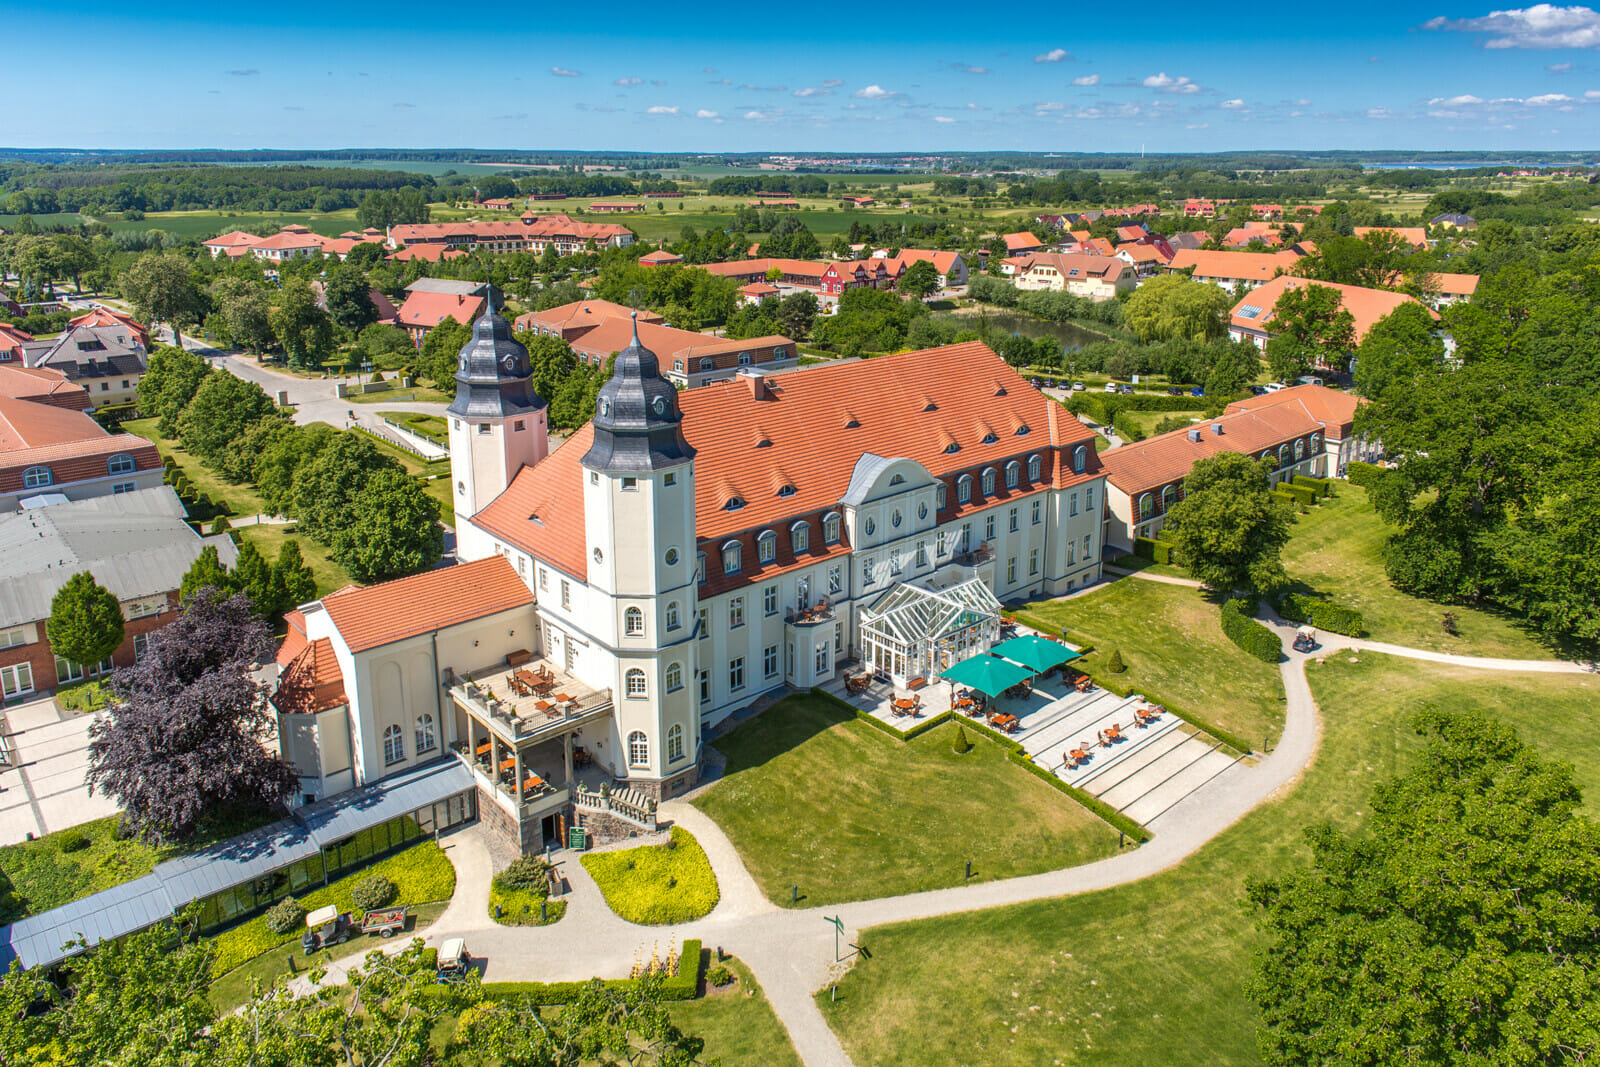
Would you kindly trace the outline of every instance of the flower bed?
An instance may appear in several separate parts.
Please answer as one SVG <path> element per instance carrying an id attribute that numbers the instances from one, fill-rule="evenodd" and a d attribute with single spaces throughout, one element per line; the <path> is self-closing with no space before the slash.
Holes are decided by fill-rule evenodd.
<path id="1" fill-rule="evenodd" d="M 710 913 L 720 898 L 716 878 L 703 849 L 691 834 L 680 827 L 673 827 L 667 844 L 583 855 L 583 866 L 597 882 L 610 908 L 624 920 L 643 925 L 664 925 L 690 921 Z"/>

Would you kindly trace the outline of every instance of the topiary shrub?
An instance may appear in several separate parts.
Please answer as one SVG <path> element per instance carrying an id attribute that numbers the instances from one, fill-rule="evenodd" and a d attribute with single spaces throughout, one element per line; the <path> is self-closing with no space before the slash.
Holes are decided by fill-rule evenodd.
<path id="1" fill-rule="evenodd" d="M 1119 649 L 1113 649 L 1107 661 L 1107 669 L 1110 673 L 1117 674 L 1125 673 L 1126 667 Z"/>
<path id="2" fill-rule="evenodd" d="M 1357 461 L 1352 461 L 1346 465 L 1346 478 L 1352 484 L 1365 487 L 1385 473 L 1385 469 L 1376 465 Z"/>
<path id="3" fill-rule="evenodd" d="M 963 725 L 958 723 L 958 729 L 953 744 L 953 751 L 958 754 L 965 754 L 971 750 L 973 746 L 968 737 Z"/>
<path id="4" fill-rule="evenodd" d="M 707 983 L 719 989 L 729 985 L 735 980 L 735 976 L 729 968 L 720 964 L 709 969 L 706 974 Z"/>
<path id="5" fill-rule="evenodd" d="M 369 911 L 386 906 L 393 900 L 396 894 L 396 887 L 389 879 L 381 875 L 372 875 L 356 883 L 351 892 L 351 898 L 354 905 L 362 911 Z"/>
<path id="6" fill-rule="evenodd" d="M 295 899 L 291 897 L 283 900 L 269 908 L 264 917 L 265 924 L 272 933 L 282 936 L 293 932 L 303 924 L 307 913 L 304 907 Z"/>
<path id="7" fill-rule="evenodd" d="M 88 837 L 78 830 L 68 830 L 61 833 L 57 839 L 57 847 L 61 853 L 71 853 L 80 851 L 89 847 L 91 843 Z"/>
<path id="8" fill-rule="evenodd" d="M 549 866 L 541 859 L 535 856 L 524 856 L 514 861 L 506 869 L 495 875 L 493 881 L 496 886 L 510 890 L 542 890 L 548 885 L 549 875 Z"/>
<path id="9" fill-rule="evenodd" d="M 225 515 L 218 515 L 213 521 L 210 527 L 210 534 L 215 535 L 224 533 L 231 529 L 231 525 L 228 519 Z"/>

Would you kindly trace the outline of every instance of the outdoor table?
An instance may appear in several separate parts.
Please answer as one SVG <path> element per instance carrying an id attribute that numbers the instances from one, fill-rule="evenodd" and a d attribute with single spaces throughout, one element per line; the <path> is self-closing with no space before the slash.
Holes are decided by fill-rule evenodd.
<path id="1" fill-rule="evenodd" d="M 499 770 L 503 771 L 512 770 L 516 767 L 516 761 L 514 757 L 504 757 L 499 764 Z"/>
<path id="2" fill-rule="evenodd" d="M 477 756 L 484 756 L 489 754 L 492 748 L 490 741 L 484 740 L 479 743 L 475 750 Z"/>
<path id="3" fill-rule="evenodd" d="M 574 698 L 568 694 L 564 693 L 556 693 L 553 698 L 557 704 L 565 704 L 573 702 Z"/>
<path id="4" fill-rule="evenodd" d="M 992 724 L 1007 732 L 1019 722 L 1016 716 L 1009 713 L 1002 713 L 995 716 L 991 719 Z"/>
<path id="5" fill-rule="evenodd" d="M 542 788 L 545 784 L 544 780 L 536 774 L 530 774 L 523 783 L 523 792 L 525 793 Z"/>

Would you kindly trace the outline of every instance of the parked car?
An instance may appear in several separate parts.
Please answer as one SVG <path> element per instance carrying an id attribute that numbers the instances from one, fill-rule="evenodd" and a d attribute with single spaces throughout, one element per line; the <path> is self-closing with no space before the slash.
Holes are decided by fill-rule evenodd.
<path id="1" fill-rule="evenodd" d="M 1264 386 L 1256 385 L 1251 385 L 1249 388 L 1251 393 L 1257 396 L 1264 395 L 1267 391 Z"/>
<path id="2" fill-rule="evenodd" d="M 438 982 L 443 983 L 453 981 L 465 976 L 471 963 L 471 958 L 464 945 L 464 938 L 452 938 L 445 941 L 438 950 L 437 963 Z"/>
<path id="3" fill-rule="evenodd" d="M 306 918 L 307 932 L 302 935 L 301 942 L 304 953 L 309 956 L 320 950 L 348 941 L 353 931 L 350 913 L 340 913 L 335 905 L 329 905 L 310 912 Z"/>
<path id="4" fill-rule="evenodd" d="M 1030 384 L 1036 388 L 1044 388 L 1046 384 L 1044 380 L 1038 377 L 1034 377 L 1030 379 Z"/>
<path id="5" fill-rule="evenodd" d="M 1123 384 L 1117 391 L 1125 395 L 1134 393 L 1133 387 L 1128 384 Z"/>
<path id="6" fill-rule="evenodd" d="M 1085 391 L 1085 384 L 1082 382 L 1074 382 L 1072 385 L 1072 391 Z"/>
<path id="7" fill-rule="evenodd" d="M 1177 386 L 1169 386 L 1166 391 L 1168 396 L 1175 396 L 1182 395 L 1183 390 Z"/>
<path id="8" fill-rule="evenodd" d="M 1288 387 L 1284 383 L 1278 382 L 1270 382 L 1264 388 L 1265 392 L 1270 393 L 1282 390 Z"/>
<path id="9" fill-rule="evenodd" d="M 1318 376 L 1310 375 L 1300 376 L 1297 380 L 1298 384 L 1324 385 L 1324 379 Z"/>
<path id="10" fill-rule="evenodd" d="M 1113 394 L 1118 392 L 1118 387 L 1116 382 L 1107 382 L 1104 387 L 1104 392 Z"/>
<path id="11" fill-rule="evenodd" d="M 1194 397 L 1205 397 L 1205 392 L 1203 388 L 1199 386 L 1195 386 L 1190 391 L 1190 395 Z"/>

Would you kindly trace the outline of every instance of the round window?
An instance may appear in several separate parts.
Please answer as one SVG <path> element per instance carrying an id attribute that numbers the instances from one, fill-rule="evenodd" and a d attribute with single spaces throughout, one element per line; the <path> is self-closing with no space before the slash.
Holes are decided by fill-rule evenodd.
<path id="1" fill-rule="evenodd" d="M 593 551 L 593 555 L 594 561 L 598 564 L 603 563 L 604 557 L 602 550 L 597 546 Z"/>
<path id="2" fill-rule="evenodd" d="M 657 416 L 664 416 L 666 409 L 666 402 L 664 397 L 658 396 L 652 401 L 652 409 Z"/>
<path id="3" fill-rule="evenodd" d="M 597 412 L 600 416 L 605 417 L 609 415 L 610 409 L 610 403 L 608 399 L 602 398 L 597 401 Z"/>
<path id="4" fill-rule="evenodd" d="M 919 520 L 927 518 L 928 508 L 925 502 L 918 505 L 918 516 Z"/>
<path id="5" fill-rule="evenodd" d="M 891 520 L 892 527 L 899 528 L 902 523 L 902 516 L 900 510 L 896 510 L 892 513 Z"/>
<path id="6" fill-rule="evenodd" d="M 866 535 L 871 536 L 875 531 L 875 521 L 869 517 L 865 519 L 864 526 L 864 531 Z"/>
<path id="7" fill-rule="evenodd" d="M 679 557 L 678 548 L 672 547 L 667 549 L 665 556 L 665 563 L 669 566 L 674 566 L 678 563 Z"/>

